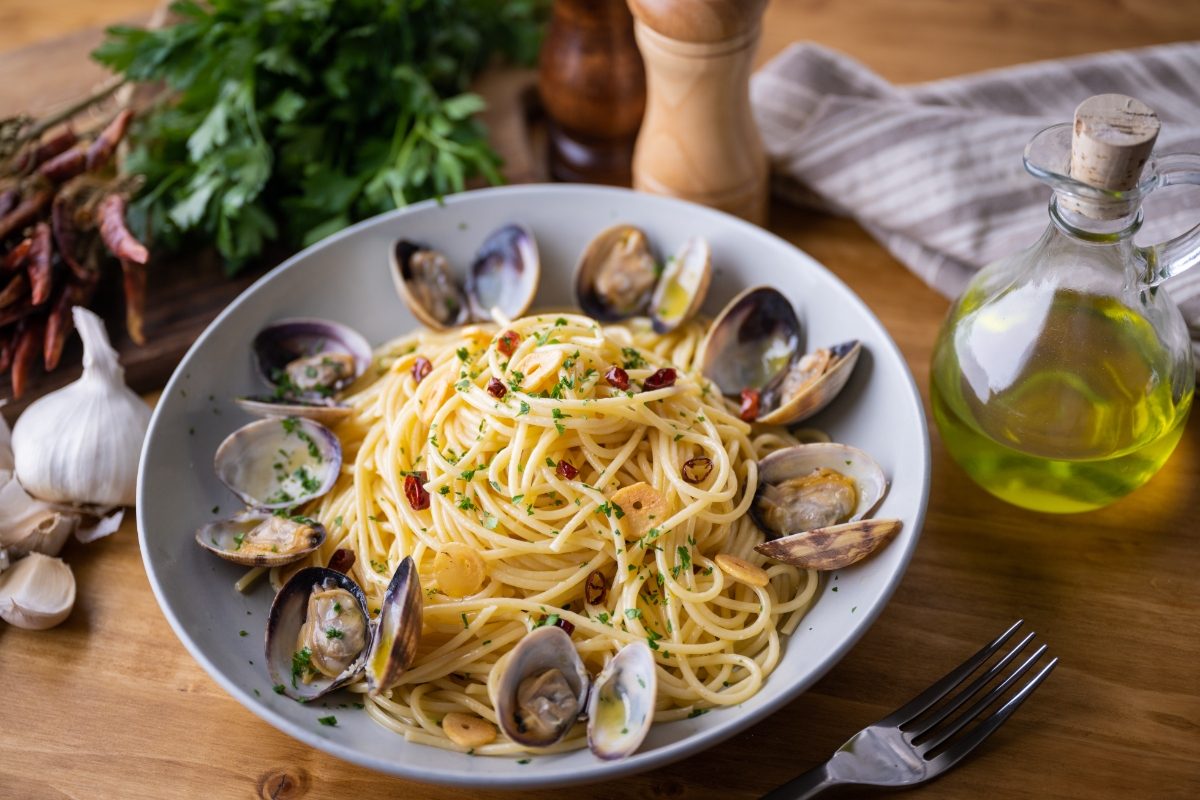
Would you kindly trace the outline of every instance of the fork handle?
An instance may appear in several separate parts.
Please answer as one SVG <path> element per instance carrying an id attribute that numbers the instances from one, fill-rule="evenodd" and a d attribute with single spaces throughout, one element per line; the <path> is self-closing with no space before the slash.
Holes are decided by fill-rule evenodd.
<path id="1" fill-rule="evenodd" d="M 822 764 L 803 774 L 763 796 L 760 800 L 805 800 L 816 797 L 831 788 L 842 783 L 830 775 L 826 764 Z"/>

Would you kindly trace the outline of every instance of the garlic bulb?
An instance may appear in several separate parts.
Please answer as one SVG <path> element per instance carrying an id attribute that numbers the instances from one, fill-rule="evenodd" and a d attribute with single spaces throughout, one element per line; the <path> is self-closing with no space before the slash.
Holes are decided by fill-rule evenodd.
<path id="1" fill-rule="evenodd" d="M 53 627 L 66 619 L 74 605 L 76 590 L 75 579 L 69 566 L 60 559 L 36 553 L 32 553 L 14 564 L 0 576 L 0 618 L 18 627 L 37 630 Z"/>
<path id="2" fill-rule="evenodd" d="M 8 557 L 14 559 L 34 551 L 53 556 L 60 552 L 67 538 L 79 523 L 79 516 L 68 509 L 56 509 L 44 502 L 32 498 L 12 475 L 12 451 L 9 445 L 9 428 L 0 416 L 0 551 L 4 551 Z"/>
<path id="3" fill-rule="evenodd" d="M 134 504 L 138 460 L 150 417 L 150 408 L 123 383 L 124 372 L 108 339 L 101 318 L 81 307 L 71 309 L 84 346 L 83 374 L 77 381 L 45 396 L 27 407 L 11 432 L 16 476 L 27 491 L 38 499 L 56 502 L 105 506 Z"/>

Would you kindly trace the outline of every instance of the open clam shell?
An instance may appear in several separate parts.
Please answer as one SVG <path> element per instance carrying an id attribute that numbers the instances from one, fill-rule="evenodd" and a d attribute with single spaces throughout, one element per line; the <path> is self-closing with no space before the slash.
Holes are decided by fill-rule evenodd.
<path id="1" fill-rule="evenodd" d="M 310 567 L 298 571 L 278 592 L 271 606 L 266 635 L 266 662 L 270 679 L 282 694 L 300 701 L 314 700 L 354 680 L 361 674 L 372 639 L 372 630 L 365 597 L 360 587 L 345 574 L 323 567 Z"/>
<path id="2" fill-rule="evenodd" d="M 646 643 L 640 641 L 623 647 L 595 679 L 589 698 L 587 732 L 589 747 L 594 754 L 603 759 L 619 759 L 631 755 L 641 745 L 651 726 L 657 693 L 657 674 L 654 657 Z"/>
<path id="3" fill-rule="evenodd" d="M 360 334 L 343 324 L 319 318 L 286 318 L 264 327 L 256 336 L 252 347 L 258 371 L 265 381 L 275 389 L 275 397 L 310 404 L 331 405 L 333 396 L 347 387 L 368 369 L 372 356 L 370 345 Z"/>
<path id="4" fill-rule="evenodd" d="M 575 279 L 577 300 L 581 309 L 590 316 L 601 321 L 615 321 L 646 312 L 659 279 L 657 260 L 645 233 L 632 225 L 619 224 L 606 229 L 600 233 L 587 245 L 577 265 Z"/>
<path id="5" fill-rule="evenodd" d="M 300 559 L 320 546 L 326 538 L 326 529 L 318 522 L 306 519 L 286 517 L 255 511 L 244 511 L 232 517 L 211 522 L 197 530 L 196 539 L 199 544 L 223 559 L 246 566 L 269 567 L 281 566 Z"/>
<path id="6" fill-rule="evenodd" d="M 546 747 L 560 741 L 569 731 L 585 708 L 589 684 L 587 672 L 568 634 L 557 626 L 544 626 L 529 632 L 509 654 L 493 700 L 500 729 L 514 742 L 528 747 Z"/>
<path id="7" fill-rule="evenodd" d="M 892 540 L 902 527 L 901 521 L 896 519 L 871 519 L 851 522 L 803 532 L 764 542 L 755 547 L 756 551 L 775 560 L 803 568 L 826 571 L 840 569 L 856 563 L 882 547 Z"/>
<path id="8" fill-rule="evenodd" d="M 745 388 L 762 389 L 776 379 L 789 365 L 801 344 L 801 326 L 790 301 L 775 289 L 763 286 L 748 288 L 732 299 L 714 320 L 700 347 L 699 361 L 703 374 L 713 381 L 724 395 L 736 398 Z"/>
<path id="9" fill-rule="evenodd" d="M 219 479 L 249 506 L 269 510 L 290 508 L 324 495 L 333 487 L 341 468 L 342 454 L 339 440 L 328 428 L 310 419 L 290 417 L 257 420 L 233 432 L 219 445 L 214 458 L 214 468 Z"/>
<path id="10" fill-rule="evenodd" d="M 479 249 L 467 275 L 466 292 L 472 319 L 476 321 L 511 320 L 523 316 L 532 304 L 540 282 L 540 261 L 536 240 L 529 229 L 522 225 L 510 224 L 498 229 L 489 235 Z"/>
<path id="11" fill-rule="evenodd" d="M 327 426 L 335 425 L 352 414 L 351 407 L 334 402 L 329 404 L 319 403 L 307 403 L 270 396 L 260 395 L 259 396 L 241 397 L 236 398 L 237 404 L 251 414 L 262 417 L 302 417 L 310 419 Z"/>
<path id="12" fill-rule="evenodd" d="M 469 322 L 470 310 L 465 291 L 453 274 L 449 263 L 443 254 L 424 245 L 401 239 L 394 242 L 390 255 L 391 276 L 398 294 L 421 323 L 435 330 L 446 330 Z"/>
<path id="13" fill-rule="evenodd" d="M 650 303 L 650 314 L 654 328 L 659 333 L 670 332 L 697 313 L 706 296 L 711 278 L 712 268 L 711 249 L 704 238 L 694 237 L 687 240 L 666 264 L 655 288 Z"/>
<path id="14" fill-rule="evenodd" d="M 412 556 L 407 556 L 401 561 L 390 582 L 383 600 L 375 636 L 366 661 L 366 676 L 370 694 L 375 695 L 394 686 L 415 658 L 422 628 L 422 615 L 423 601 L 418 574 Z"/>
<path id="15" fill-rule="evenodd" d="M 850 376 L 862 349 L 860 341 L 852 340 L 827 348 L 822 348 L 801 357 L 792 362 L 785 373 L 763 392 L 762 405 L 767 411 L 758 417 L 758 421 L 765 424 L 789 425 L 801 422 L 822 410 L 842 391 Z"/>
<path id="16" fill-rule="evenodd" d="M 886 493 L 887 481 L 882 468 L 864 451 L 847 445 L 834 443 L 811 443 L 784 448 L 771 453 L 759 461 L 759 485 L 749 513 L 770 540 L 810 530 L 861 520 L 871 513 Z"/>

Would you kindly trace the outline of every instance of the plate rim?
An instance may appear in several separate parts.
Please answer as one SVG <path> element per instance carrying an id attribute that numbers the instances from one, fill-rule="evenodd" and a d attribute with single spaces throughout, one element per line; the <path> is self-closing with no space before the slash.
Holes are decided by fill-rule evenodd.
<path id="1" fill-rule="evenodd" d="M 734 225 L 740 235 L 765 236 L 788 248 L 843 289 L 877 329 L 883 344 L 900 363 L 908 391 L 905 399 L 915 405 L 920 428 L 922 474 L 921 491 L 910 540 L 876 602 L 857 622 L 838 647 L 826 652 L 815 669 L 766 700 L 762 706 L 744 712 L 712 728 L 699 731 L 673 743 L 614 762 L 600 761 L 565 775 L 495 775 L 485 771 L 448 772 L 435 768 L 412 768 L 398 762 L 390 762 L 298 726 L 224 675 L 190 634 L 167 601 L 164 589 L 150 557 L 143 515 L 149 448 L 166 405 L 160 400 L 153 411 L 139 461 L 135 512 L 142 564 L 161 613 L 189 654 L 222 689 L 251 713 L 291 738 L 348 762 L 394 777 L 429 784 L 470 788 L 543 789 L 595 783 L 645 772 L 698 754 L 742 732 L 783 709 L 832 670 L 876 622 L 904 578 L 923 531 L 930 491 L 931 461 L 928 424 L 918 386 L 905 357 L 883 323 L 855 291 L 809 253 L 771 231 L 723 211 L 676 198 L 639 192 L 627 188 L 571 183 L 535 183 L 481 188 L 417 203 L 367 218 L 295 253 L 250 284 L 210 322 L 183 355 L 159 397 L 172 397 L 177 383 L 185 379 L 183 367 L 225 321 L 263 285 L 313 253 L 355 235 L 367 227 L 413 214 L 438 205 L 448 207 L 480 197 L 496 194 L 576 194 L 640 195 L 676 207 L 689 214 L 714 215 Z"/>

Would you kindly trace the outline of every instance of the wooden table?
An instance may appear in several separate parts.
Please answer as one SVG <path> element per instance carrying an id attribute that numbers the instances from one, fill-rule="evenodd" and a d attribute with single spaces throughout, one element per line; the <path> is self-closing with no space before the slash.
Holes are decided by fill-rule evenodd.
<path id="1" fill-rule="evenodd" d="M 1191 798 L 1200 796 L 1200 548 L 1200 420 L 1194 418 L 1172 461 L 1145 489 L 1103 511 L 1063 518 L 1032 514 L 1002 504 L 974 486 L 949 460 L 934 431 L 932 492 L 925 531 L 908 573 L 889 606 L 858 646 L 815 688 L 779 713 L 725 744 L 670 767 L 605 785 L 573 789 L 570 796 L 582 798 L 752 798 L 826 757 L 846 736 L 898 705 L 1018 616 L 1029 620 L 1063 662 L 1037 695 L 966 765 L 912 795 L 927 798 Z M 395 797 L 446 798 L 511 796 L 410 784 L 352 766 L 301 745 L 262 722 L 228 697 L 185 652 L 158 611 L 143 573 L 132 523 L 118 534 L 87 548 L 71 545 L 65 554 L 76 570 L 80 598 L 67 624 L 46 634 L 0 627 L 0 798 Z M 761 59 L 802 37 L 845 50 L 896 81 L 928 79 L 1034 59 L 1200 37 L 1200 6 L 1195 2 L 1094 3 L 1084 0 L 1007 1 L 775 0 L 768 12 Z M 922 388 L 927 382 L 931 345 L 947 303 L 902 268 L 854 223 L 775 206 L 770 227 L 826 264 L 863 297 L 896 338 Z M 0 6 L 0 48 L 13 48 L 66 32 L 77 37 L 81 54 L 97 35 L 90 27 L 125 14 L 145 13 L 156 0 L 98 4 L 82 0 L 5 0 Z M 2 76 L 0 113 L 47 90 L 51 75 L 89 74 L 81 63 L 49 63 L 27 74 Z M 564 792 L 523 793 L 548 800 Z"/>

